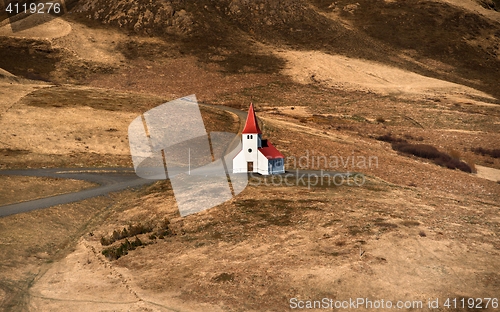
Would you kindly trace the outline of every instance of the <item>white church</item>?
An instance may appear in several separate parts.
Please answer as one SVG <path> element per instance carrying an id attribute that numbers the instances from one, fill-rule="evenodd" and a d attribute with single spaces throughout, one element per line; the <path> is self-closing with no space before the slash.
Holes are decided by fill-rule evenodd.
<path id="1" fill-rule="evenodd" d="M 258 124 L 252 103 L 249 109 L 245 126 L 242 132 L 242 149 L 233 159 L 233 173 L 248 173 L 253 172 L 265 175 L 284 173 L 284 156 L 267 140 L 263 140 L 261 131 Z"/>

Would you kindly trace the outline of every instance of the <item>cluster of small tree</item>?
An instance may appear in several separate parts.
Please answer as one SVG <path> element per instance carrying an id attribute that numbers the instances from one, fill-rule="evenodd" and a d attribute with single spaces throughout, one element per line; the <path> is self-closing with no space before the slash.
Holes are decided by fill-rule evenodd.
<path id="1" fill-rule="evenodd" d="M 150 235 L 149 238 L 152 239 L 157 239 L 155 238 L 163 239 L 167 236 L 171 236 L 174 235 L 172 231 L 169 226 L 170 224 L 169 220 L 165 218 L 162 222 L 159 223 L 157 228 L 156 232 Z"/>
<path id="2" fill-rule="evenodd" d="M 119 240 L 130 237 L 133 237 L 137 235 L 151 232 L 154 228 L 150 225 L 144 225 L 140 223 L 136 225 L 129 225 L 128 228 L 124 228 L 120 231 L 115 229 L 110 237 L 106 237 L 102 236 L 100 240 L 101 245 L 108 246 Z"/>
<path id="3" fill-rule="evenodd" d="M 131 242 L 127 239 L 122 243 L 119 246 L 107 248 L 102 251 L 103 255 L 110 260 L 116 260 L 125 255 L 127 255 L 129 250 L 133 250 L 140 246 L 144 245 L 140 239 L 136 236 L 134 241 L 132 242 Z"/>
<path id="4" fill-rule="evenodd" d="M 108 246 L 120 240 L 125 239 L 121 244 L 109 247 L 103 250 L 102 254 L 110 260 L 115 260 L 125 255 L 127 255 L 129 250 L 133 250 L 140 246 L 151 244 L 152 242 L 143 243 L 136 235 L 154 232 L 148 238 L 152 240 L 158 238 L 163 239 L 164 237 L 174 235 L 173 231 L 169 227 L 170 223 L 168 219 L 165 219 L 161 221 L 154 227 L 150 224 L 146 225 L 139 223 L 135 225 L 130 225 L 120 231 L 118 230 L 114 230 L 112 235 L 108 237 L 101 236 L 100 241 L 102 246 Z M 127 239 L 131 237 L 135 237 L 135 240 L 131 242 Z"/>

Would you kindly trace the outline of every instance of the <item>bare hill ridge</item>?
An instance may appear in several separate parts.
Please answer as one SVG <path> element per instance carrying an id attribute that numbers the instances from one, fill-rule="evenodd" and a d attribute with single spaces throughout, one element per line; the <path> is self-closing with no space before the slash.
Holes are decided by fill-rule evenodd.
<path id="1" fill-rule="evenodd" d="M 498 85 L 500 73 L 500 22 L 491 18 L 500 15 L 497 11 L 484 9 L 478 4 L 472 5 L 474 9 L 488 11 L 489 16 L 455 5 L 454 1 L 420 1 L 414 0 L 400 1 L 368 0 L 354 1 L 350 0 L 268 1 L 221 0 L 217 1 L 166 1 L 162 2 L 85 0 L 79 3 L 75 10 L 88 18 L 141 34 L 162 37 L 166 40 L 180 42 L 182 52 L 195 54 L 203 60 L 222 64 L 226 70 L 234 71 L 252 60 L 247 56 L 263 54 L 254 44 L 258 42 L 277 47 L 304 50 L 314 50 L 376 61 L 416 72 L 420 74 L 467 85 L 499 96 Z M 275 72 L 279 67 L 279 61 L 267 56 L 259 70 L 271 67 Z M 446 64 L 445 68 L 433 67 L 432 62 Z"/>

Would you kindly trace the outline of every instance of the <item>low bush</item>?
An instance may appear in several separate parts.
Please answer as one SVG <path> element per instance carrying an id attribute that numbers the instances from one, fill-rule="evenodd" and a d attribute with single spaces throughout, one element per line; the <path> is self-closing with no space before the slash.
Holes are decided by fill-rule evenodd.
<path id="1" fill-rule="evenodd" d="M 140 223 L 134 225 L 129 225 L 128 228 L 124 228 L 120 231 L 115 229 L 112 234 L 109 238 L 101 237 L 100 242 L 102 246 L 108 246 L 119 240 L 130 237 L 133 237 L 137 235 L 142 234 L 148 233 L 153 231 L 153 227 L 150 225 L 144 225 Z"/>
<path id="2" fill-rule="evenodd" d="M 469 158 L 468 157 L 465 161 L 469 166 L 471 169 L 472 173 L 477 173 L 477 169 L 475 164 L 473 160 Z"/>
<path id="3" fill-rule="evenodd" d="M 439 158 L 434 160 L 434 162 L 438 165 L 451 169 L 458 169 L 465 172 L 472 173 L 472 170 L 470 166 L 466 163 L 459 160 L 460 159 L 452 158 L 447 159 L 445 158 Z"/>
<path id="4" fill-rule="evenodd" d="M 432 160 L 437 165 L 451 169 L 458 169 L 465 172 L 472 173 L 473 171 L 471 167 L 466 163 L 462 161 L 458 158 L 457 153 L 452 156 L 444 152 L 439 151 L 436 147 L 426 144 L 415 144 L 404 142 L 396 142 L 398 141 L 392 143 L 392 147 L 393 149 L 402 153 L 413 155 L 418 157 Z"/>
<path id="5" fill-rule="evenodd" d="M 425 139 L 421 136 L 417 137 L 414 137 L 410 134 L 405 134 L 404 137 L 409 140 L 419 141 L 423 141 Z"/>
<path id="6" fill-rule="evenodd" d="M 391 133 L 390 133 L 383 135 L 376 138 L 377 140 L 386 142 L 391 143 L 407 143 L 407 141 L 403 139 L 399 138 L 393 137 Z"/>
<path id="7" fill-rule="evenodd" d="M 500 149 L 487 149 L 480 147 L 476 148 L 471 148 L 471 151 L 475 153 L 476 154 L 482 154 L 480 155 L 485 156 L 487 155 L 493 158 L 500 158 Z"/>
<path id="8" fill-rule="evenodd" d="M 398 143 L 393 143 L 392 146 L 394 150 L 402 152 L 402 153 L 411 154 L 418 157 L 429 159 L 436 159 L 442 157 L 447 154 L 441 152 L 433 146 L 425 144 Z"/>

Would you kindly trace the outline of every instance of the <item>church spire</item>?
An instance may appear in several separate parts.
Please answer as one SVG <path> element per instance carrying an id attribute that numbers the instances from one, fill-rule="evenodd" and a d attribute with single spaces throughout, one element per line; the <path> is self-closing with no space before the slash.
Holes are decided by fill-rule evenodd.
<path id="1" fill-rule="evenodd" d="M 261 131 L 259 127 L 252 103 L 251 102 L 246 121 L 245 126 L 242 132 L 244 134 L 261 134 Z"/>

